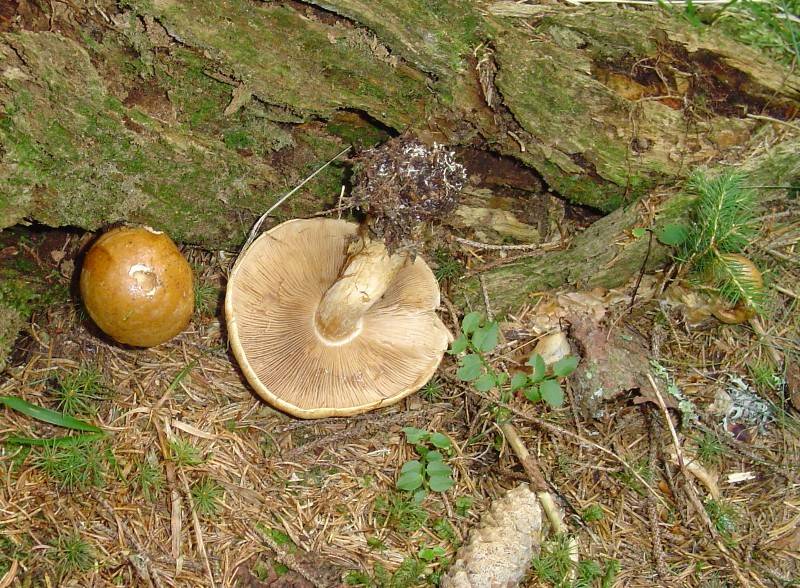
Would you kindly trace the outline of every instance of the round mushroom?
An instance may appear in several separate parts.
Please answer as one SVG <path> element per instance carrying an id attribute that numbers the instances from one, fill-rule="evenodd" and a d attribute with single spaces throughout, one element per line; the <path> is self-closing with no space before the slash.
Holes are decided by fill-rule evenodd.
<path id="1" fill-rule="evenodd" d="M 397 402 L 424 385 L 436 370 L 452 337 L 435 313 L 440 301 L 438 282 L 423 259 L 389 254 L 383 244 L 358 237 L 359 225 L 330 218 L 287 221 L 257 238 L 242 254 L 229 276 L 225 305 L 231 347 L 249 383 L 261 397 L 285 412 L 304 419 L 352 415 Z"/>
<path id="2" fill-rule="evenodd" d="M 136 347 L 150 347 L 165 342 L 179 333 L 188 325 L 194 308 L 193 279 L 191 268 L 181 252 L 166 234 L 148 227 L 125 227 L 114 228 L 100 236 L 86 253 L 82 265 L 79 284 L 82 298 L 89 315 L 101 330 L 118 342 Z"/>

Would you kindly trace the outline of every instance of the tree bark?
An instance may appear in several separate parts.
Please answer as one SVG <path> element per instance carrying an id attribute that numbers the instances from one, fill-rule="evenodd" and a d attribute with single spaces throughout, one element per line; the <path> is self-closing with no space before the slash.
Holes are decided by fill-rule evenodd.
<path id="1" fill-rule="evenodd" d="M 618 284 L 640 269 L 647 243 L 630 238 L 629 228 L 650 223 L 644 206 L 656 206 L 658 224 L 685 215 L 686 198 L 671 195 L 692 169 L 722 161 L 735 166 L 748 159 L 764 136 L 799 112 L 800 79 L 787 68 L 709 28 L 700 30 L 660 10 L 616 5 L 583 7 L 455 0 L 331 0 L 268 2 L 257 0 L 78 0 L 48 3 L 13 0 L 0 10 L 0 228 L 30 222 L 94 230 L 116 221 L 142 222 L 168 232 L 177 241 L 212 248 L 236 249 L 254 220 L 279 196 L 347 145 L 371 145 L 404 131 L 468 151 L 487 151 L 517 160 L 545 187 L 562 198 L 609 214 L 574 239 L 569 249 L 527 259 L 486 274 L 485 283 L 499 311 L 520 304 L 529 292 L 568 283 L 583 286 Z M 346 170 L 335 164 L 279 210 L 274 223 L 335 205 Z M 750 165 L 772 186 L 797 180 L 798 172 L 790 141 Z M 491 213 L 495 195 L 484 190 L 472 198 Z M 477 282 L 466 282 L 466 297 L 477 293 Z M 665 251 L 651 253 L 650 266 L 664 259 Z"/>

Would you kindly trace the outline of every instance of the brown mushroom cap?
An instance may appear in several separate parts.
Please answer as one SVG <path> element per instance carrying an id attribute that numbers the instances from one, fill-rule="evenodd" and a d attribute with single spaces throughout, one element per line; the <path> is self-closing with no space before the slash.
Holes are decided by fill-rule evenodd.
<path id="1" fill-rule="evenodd" d="M 357 232 L 357 224 L 329 219 L 289 220 L 260 236 L 243 254 L 229 277 L 225 305 L 231 347 L 247 379 L 259 395 L 281 410 L 301 418 L 315 418 L 352 415 L 396 402 L 423 386 L 434 373 L 452 337 L 434 312 L 440 301 L 438 283 L 426 263 L 420 258 L 403 266 L 382 297 L 363 316 L 361 329 L 355 337 L 334 344 L 317 333 L 315 314 L 324 294 L 337 279 L 347 259 L 347 247 Z"/>
<path id="2" fill-rule="evenodd" d="M 190 321 L 194 305 L 192 271 L 186 259 L 167 235 L 146 227 L 119 227 L 111 230 L 99 237 L 84 257 L 80 277 L 80 292 L 89 315 L 101 330 L 120 343 L 141 347 L 155 346 L 170 339 L 182 331 Z"/>

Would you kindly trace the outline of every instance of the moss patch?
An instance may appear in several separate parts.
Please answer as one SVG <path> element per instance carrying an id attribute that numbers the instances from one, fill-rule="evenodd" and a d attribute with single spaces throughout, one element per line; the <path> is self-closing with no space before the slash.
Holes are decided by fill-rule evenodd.
<path id="1" fill-rule="evenodd" d="M 130 109 L 106 91 L 86 52 L 72 41 L 51 33 L 5 34 L 0 50 L 6 71 L 20 72 L 15 76 L 4 76 L 0 85 L 0 99 L 5 111 L 0 123 L 3 163 L 0 175 L 0 192 L 12 201 L 3 207 L 5 226 L 15 221 L 14 210 L 54 226 L 71 225 L 92 229 L 116 220 L 140 221 L 167 230 L 175 240 L 213 246 L 238 244 L 246 228 L 230 208 L 251 201 L 251 183 L 271 184 L 272 172 L 264 163 L 252 164 L 218 144 L 166 126 L 134 107 Z"/>
<path id="2" fill-rule="evenodd" d="M 268 103 L 285 106 L 302 115 L 330 116 L 338 107 L 349 107 L 364 111 L 385 124 L 400 128 L 410 125 L 419 118 L 428 94 L 422 79 L 406 68 L 396 68 L 373 53 L 368 43 L 354 44 L 350 37 L 339 35 L 337 28 L 320 20 L 306 18 L 290 7 L 274 4 L 253 3 L 247 0 L 221 0 L 217 2 L 159 0 L 153 3 L 152 12 L 177 34 L 192 45 L 203 48 L 252 89 L 256 96 Z"/>

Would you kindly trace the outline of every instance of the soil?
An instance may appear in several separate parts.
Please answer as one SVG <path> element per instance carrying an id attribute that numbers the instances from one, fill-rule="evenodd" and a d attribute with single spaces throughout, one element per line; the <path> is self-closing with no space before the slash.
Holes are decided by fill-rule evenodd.
<path id="1" fill-rule="evenodd" d="M 368 576 L 375 586 L 430 586 L 493 499 L 527 477 L 496 431 L 491 393 L 481 393 L 457 379 L 455 360 L 446 358 L 433 386 L 398 405 L 350 419 L 295 421 L 271 409 L 249 390 L 226 346 L 219 299 L 229 259 L 190 248 L 184 250 L 209 300 L 184 333 L 156 349 L 132 350 L 112 344 L 97 333 L 73 299 L 39 308 L 0 381 L 0 395 L 17 395 L 36 405 L 58 408 L 60 382 L 83 367 L 98 371 L 105 391 L 80 418 L 102 425 L 109 434 L 93 448 L 104 455 L 97 480 L 70 485 L 47 469 L 45 449 L 6 445 L 0 463 L 6 483 L 0 492 L 6 542 L 0 545 L 0 571 L 19 561 L 15 581 L 66 585 L 145 585 L 147 573 L 163 585 L 204 586 L 215 586 L 334 586 Z M 580 398 L 571 392 L 564 408 L 555 409 L 514 397 L 509 406 L 522 439 L 537 456 L 571 534 L 578 538 L 581 560 L 596 562 L 615 586 L 685 585 L 690 586 L 738 585 L 771 586 L 799 574 L 792 539 L 800 505 L 795 491 L 800 430 L 790 409 L 764 425 L 738 422 L 734 437 L 712 407 L 737 373 L 760 395 L 779 406 L 781 390 L 758 383 L 749 367 L 768 360 L 754 335 L 743 326 L 708 323 L 699 330 L 687 328 L 677 309 L 666 312 L 653 296 L 654 280 L 645 280 L 632 313 L 628 313 L 629 290 L 548 296 L 501 324 L 505 342 L 489 360 L 510 370 L 522 369 L 545 321 L 576 326 L 587 307 L 613 338 L 574 333 L 573 350 L 587 357 L 612 357 L 646 334 L 657 339 L 657 361 L 667 368 L 669 380 L 657 380 L 663 395 L 673 384 L 697 406 L 698 422 L 681 421 L 679 411 L 671 409 L 684 458 L 694 460 L 718 479 L 722 495 L 714 500 L 694 475 L 683 474 L 670 456 L 676 448 L 652 393 L 640 379 L 625 385 L 593 417 L 579 414 Z M 431 493 L 417 508 L 394 485 L 400 466 L 417 455 L 400 430 L 408 426 L 445 433 L 456 448 L 448 458 L 457 483 L 444 494 Z M 70 274 L 60 271 L 75 260 L 87 238 L 58 231 L 27 233 L 3 232 L 4 265 L 21 255 L 67 287 Z M 66 432 L 8 410 L 0 411 L 0 429 L 10 434 L 46 439 Z M 58 540 L 74 532 L 87 542 L 96 564 L 85 570 L 64 568 Z M 419 580 L 392 584 L 392 573 L 398 578 L 424 547 L 440 546 L 446 555 L 418 566 Z M 208 479 L 220 490 L 212 512 L 194 512 L 192 491 Z M 791 304 L 773 309 L 786 328 L 773 334 L 783 341 L 797 340 L 797 321 Z M 155 463 L 162 483 L 145 497 L 141 480 L 143 463 Z M 186 464 L 175 457 L 175 441 L 196 447 L 198 460 Z M 550 586 L 532 571 L 524 586 Z M 742 474 L 745 481 L 727 482 L 728 474 Z"/>

